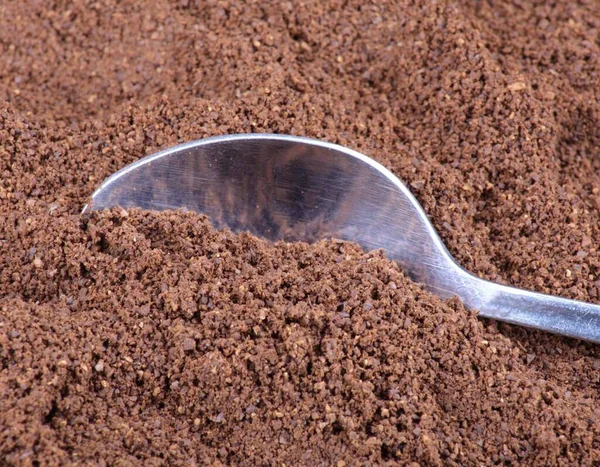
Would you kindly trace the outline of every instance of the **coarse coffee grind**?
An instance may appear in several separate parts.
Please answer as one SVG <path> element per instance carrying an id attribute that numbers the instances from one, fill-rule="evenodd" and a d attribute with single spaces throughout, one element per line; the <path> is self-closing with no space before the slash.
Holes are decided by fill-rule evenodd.
<path id="1" fill-rule="evenodd" d="M 112 210 L 81 217 L 80 210 L 99 182 L 126 164 L 177 143 L 226 133 L 269 132 L 301 135 L 343 144 L 375 158 L 404 180 L 422 204 L 448 248 L 464 267 L 489 280 L 600 304 L 600 219 L 600 2 L 307 1 L 301 2 L 154 1 L 5 2 L 0 9 L 0 457 L 7 465 L 76 464 L 121 465 L 381 465 L 594 464 L 600 462 L 600 354 L 596 345 L 481 319 L 456 300 L 443 301 L 414 284 L 380 252 L 366 252 L 351 244 L 332 240 L 310 245 L 265 242 L 247 235 L 214 230 L 207 218 L 193 213 Z"/>

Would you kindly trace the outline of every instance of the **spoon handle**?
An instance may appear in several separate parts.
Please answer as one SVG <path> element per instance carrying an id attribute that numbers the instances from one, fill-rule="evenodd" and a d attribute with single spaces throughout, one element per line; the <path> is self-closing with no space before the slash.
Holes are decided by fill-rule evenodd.
<path id="1" fill-rule="evenodd" d="M 511 323 L 594 342 L 600 342 L 600 306 L 588 303 L 528 291 L 493 283 L 471 276 L 479 284 L 475 284 L 475 289 L 484 292 L 473 294 L 467 292 L 465 297 L 461 297 L 467 306 L 479 310 L 479 315 Z"/>

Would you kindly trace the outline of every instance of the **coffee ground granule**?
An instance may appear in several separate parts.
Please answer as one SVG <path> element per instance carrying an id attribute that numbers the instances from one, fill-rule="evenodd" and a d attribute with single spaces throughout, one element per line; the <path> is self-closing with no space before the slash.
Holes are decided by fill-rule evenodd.
<path id="1" fill-rule="evenodd" d="M 486 279 L 600 304 L 600 176 L 600 4 L 596 2 L 308 1 L 300 2 L 154 1 L 103 1 L 5 2 L 0 8 L 0 452 L 4 464 L 195 464 L 342 465 L 395 463 L 432 465 L 531 464 L 592 464 L 600 462 L 600 353 L 595 345 L 478 318 L 455 300 L 441 301 L 410 281 L 378 252 L 367 253 L 350 244 L 331 241 L 311 245 L 266 243 L 249 236 L 215 231 L 206 218 L 193 214 L 114 210 L 83 217 L 78 213 L 102 179 L 134 160 L 180 142 L 225 133 L 264 132 L 298 134 L 343 144 L 377 159 L 404 180 L 423 205 L 446 245 L 463 266 Z"/>

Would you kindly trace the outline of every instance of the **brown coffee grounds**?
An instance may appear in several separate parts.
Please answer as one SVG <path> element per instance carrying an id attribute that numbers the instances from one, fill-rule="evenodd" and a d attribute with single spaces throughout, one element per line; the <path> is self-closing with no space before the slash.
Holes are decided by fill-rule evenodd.
<path id="1" fill-rule="evenodd" d="M 5 2 L 0 11 L 0 452 L 7 463 L 259 464 L 377 464 L 386 462 L 475 465 L 508 462 L 538 465 L 600 463 L 598 394 L 600 361 L 597 346 L 476 318 L 454 301 L 444 303 L 407 281 L 394 264 L 345 244 L 267 245 L 253 238 L 213 231 L 205 220 L 192 215 L 111 212 L 82 219 L 78 214 L 90 193 L 110 173 L 142 156 L 182 141 L 223 133 L 272 132 L 299 134 L 348 145 L 377 159 L 401 177 L 420 200 L 450 250 L 467 269 L 495 281 L 592 302 L 600 302 L 598 146 L 600 142 L 598 2 L 339 2 L 137 2 Z"/>
<path id="2" fill-rule="evenodd" d="M 561 456 L 572 462 L 592 460 L 596 408 L 580 393 L 573 394 L 569 385 L 547 379 L 530 365 L 532 356 L 495 330 L 489 330 L 456 301 L 444 303 L 408 281 L 393 263 L 344 243 L 325 242 L 312 246 L 282 243 L 272 246 L 251 237 L 214 231 L 205 219 L 192 214 L 172 213 L 158 215 L 117 210 L 82 219 L 76 216 L 42 216 L 17 221 L 16 235 L 5 240 L 18 247 L 7 253 L 7 271 L 20 270 L 21 281 L 9 288 L 2 304 L 3 394 L 1 416 L 4 454 L 11 463 L 42 457 L 54 463 L 90 460 L 111 464 L 120 460 L 149 462 L 248 463 L 296 464 L 374 462 L 410 459 L 427 464 L 533 460 L 543 463 Z"/>

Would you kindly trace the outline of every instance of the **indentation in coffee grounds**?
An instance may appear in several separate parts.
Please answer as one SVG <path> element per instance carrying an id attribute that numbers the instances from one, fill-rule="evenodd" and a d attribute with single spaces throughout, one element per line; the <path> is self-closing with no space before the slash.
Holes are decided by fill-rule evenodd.
<path id="1" fill-rule="evenodd" d="M 344 144 L 372 156 L 404 180 L 420 201 L 451 251 L 466 268 L 493 281 L 598 303 L 600 185 L 598 163 L 600 100 L 597 4 L 534 5 L 509 2 L 376 2 L 229 3 L 182 1 L 174 2 L 96 2 L 89 5 L 12 2 L 0 10 L 0 454 L 7 463 L 262 464 L 346 465 L 390 462 L 470 465 L 506 462 L 536 464 L 590 464 L 600 461 L 598 394 L 600 361 L 597 346 L 480 319 L 456 301 L 443 302 L 406 279 L 399 269 L 380 255 L 338 242 L 269 245 L 248 236 L 214 231 L 206 219 L 193 214 L 112 211 L 83 218 L 78 213 L 96 186 L 109 174 L 149 153 L 185 141 L 224 133 L 271 132 L 298 134 Z"/>

